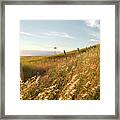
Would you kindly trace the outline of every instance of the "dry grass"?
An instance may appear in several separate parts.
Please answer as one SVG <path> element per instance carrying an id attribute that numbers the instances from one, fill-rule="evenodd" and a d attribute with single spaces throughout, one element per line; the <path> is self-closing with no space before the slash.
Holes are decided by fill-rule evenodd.
<path id="1" fill-rule="evenodd" d="M 31 57 L 21 57 L 21 64 L 23 69 L 24 79 L 25 80 L 21 80 L 20 85 L 20 98 L 24 100 L 29 100 L 27 99 L 34 100 L 99 100 L 100 98 L 100 46 L 98 43 L 97 45 L 89 47 L 90 48 L 81 49 L 80 52 L 76 51 L 74 51 L 67 53 L 67 58 L 63 55 L 65 54 L 54 55 L 47 57 L 37 57 L 39 56 Z M 35 72 L 39 72 L 40 75 L 37 77 Z"/>

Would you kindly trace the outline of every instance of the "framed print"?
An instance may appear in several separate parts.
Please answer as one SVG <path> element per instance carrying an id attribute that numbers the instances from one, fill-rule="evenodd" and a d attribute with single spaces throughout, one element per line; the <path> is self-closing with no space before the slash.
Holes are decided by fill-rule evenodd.
<path id="1" fill-rule="evenodd" d="M 66 119 L 105 119 L 119 119 L 119 78 L 118 69 L 119 39 L 119 1 L 73 1 L 69 0 L 70 1 L 9 1 L 5 1 L 1 3 L 2 10 L 1 15 L 1 52 L 2 50 L 1 59 L 1 118 L 6 119 Z"/>

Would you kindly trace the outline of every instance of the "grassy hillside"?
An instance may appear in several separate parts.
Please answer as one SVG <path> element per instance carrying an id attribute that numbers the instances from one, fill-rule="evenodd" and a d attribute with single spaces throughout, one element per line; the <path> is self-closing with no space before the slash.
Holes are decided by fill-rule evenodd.
<path id="1" fill-rule="evenodd" d="M 100 45 L 98 44 L 96 45 L 82 49 L 79 51 L 75 50 L 70 52 L 65 53 L 68 55 L 61 54 L 43 57 L 33 56 L 26 57 L 22 57 L 20 58 L 21 66 L 21 72 L 23 72 L 23 80 L 20 81 L 20 98 L 24 100 L 29 100 L 27 99 L 34 100 L 46 100 L 44 99 L 51 100 L 88 100 L 86 99 L 93 100 L 99 100 L 100 98 Z M 38 74 L 40 75 L 36 75 L 36 73 Z"/>

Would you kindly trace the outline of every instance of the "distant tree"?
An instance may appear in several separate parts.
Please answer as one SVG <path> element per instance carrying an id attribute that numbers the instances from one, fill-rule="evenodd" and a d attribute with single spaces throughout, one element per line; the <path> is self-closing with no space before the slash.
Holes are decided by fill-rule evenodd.
<path id="1" fill-rule="evenodd" d="M 54 50 L 55 54 L 56 54 L 56 51 L 57 47 L 54 47 L 55 52 Z"/>

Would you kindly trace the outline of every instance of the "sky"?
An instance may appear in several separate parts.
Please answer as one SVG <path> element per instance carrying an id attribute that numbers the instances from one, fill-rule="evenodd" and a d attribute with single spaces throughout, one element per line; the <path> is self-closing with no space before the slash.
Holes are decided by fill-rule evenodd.
<path id="1" fill-rule="evenodd" d="M 100 41 L 100 21 L 98 20 L 21 20 L 20 23 L 20 50 L 23 52 L 30 50 L 28 51 L 54 51 L 54 47 L 58 48 L 55 50 L 57 51 L 61 51 L 65 50 L 68 51 L 73 50 L 78 48 L 82 48 L 88 46 L 99 43 Z"/>

